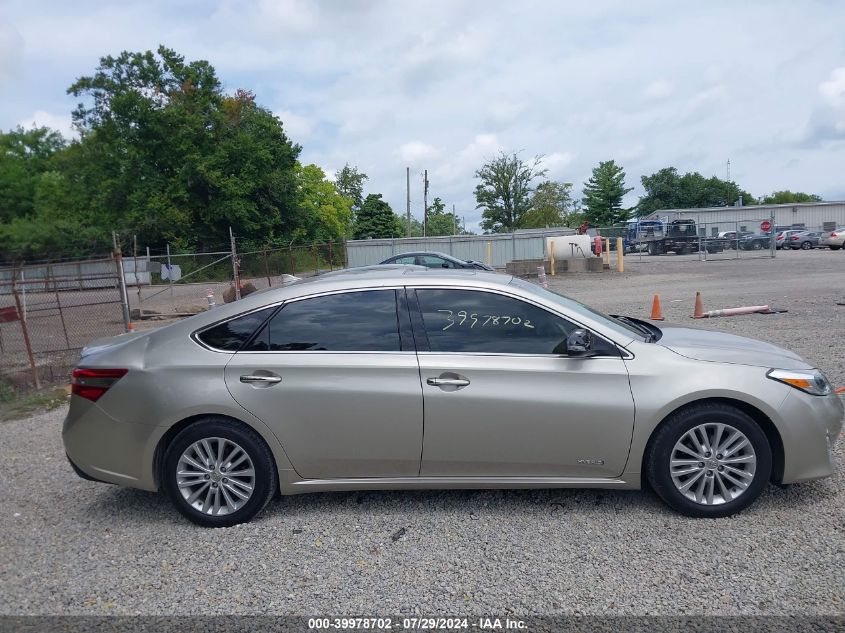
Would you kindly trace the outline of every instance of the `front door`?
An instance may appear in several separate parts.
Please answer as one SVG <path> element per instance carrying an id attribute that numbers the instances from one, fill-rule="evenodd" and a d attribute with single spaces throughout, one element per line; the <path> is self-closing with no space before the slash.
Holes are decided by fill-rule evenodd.
<path id="1" fill-rule="evenodd" d="M 577 325 L 536 305 L 502 294 L 479 290 L 419 288 L 415 291 L 422 319 L 414 318 L 415 331 L 423 327 L 426 335 L 418 351 L 425 410 L 425 426 L 421 476 L 475 477 L 616 477 L 623 472 L 631 441 L 634 418 L 634 404 L 625 365 L 616 346 L 596 336 L 597 357 L 571 358 L 564 355 L 562 343 Z"/>
<path id="2" fill-rule="evenodd" d="M 408 320 L 407 309 L 398 310 L 394 289 L 337 293 L 295 300 L 284 305 L 263 328 L 244 351 L 236 353 L 225 369 L 226 386 L 242 406 L 273 428 L 296 472 L 305 479 L 417 476 L 419 472 L 423 422 L 422 399 L 418 367 L 412 341 L 400 334 L 400 319 Z"/>

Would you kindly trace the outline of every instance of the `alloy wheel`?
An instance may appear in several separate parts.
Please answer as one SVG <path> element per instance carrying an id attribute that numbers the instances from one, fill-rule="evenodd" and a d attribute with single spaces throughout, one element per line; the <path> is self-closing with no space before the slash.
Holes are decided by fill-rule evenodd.
<path id="1" fill-rule="evenodd" d="M 216 516 L 230 514 L 242 508 L 250 499 L 255 487 L 255 469 L 251 458 L 241 446 L 229 439 L 217 437 L 209 437 L 194 442 L 182 453 L 177 464 L 176 481 L 180 493 L 185 501 L 195 509 L 205 514 Z"/>
<path id="2" fill-rule="evenodd" d="M 670 475 L 678 491 L 693 502 L 703 505 L 720 505 L 734 500 L 744 493 L 754 480 L 758 458 L 750 441 L 741 431 L 725 423 L 705 423 L 690 429 L 675 444 L 670 457 Z"/>

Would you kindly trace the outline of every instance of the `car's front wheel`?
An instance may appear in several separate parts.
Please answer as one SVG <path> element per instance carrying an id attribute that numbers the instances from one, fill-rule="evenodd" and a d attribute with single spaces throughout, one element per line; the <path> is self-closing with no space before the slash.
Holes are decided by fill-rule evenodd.
<path id="1" fill-rule="evenodd" d="M 226 527 L 248 521 L 264 509 L 276 491 L 277 479 L 272 454 L 263 440 L 254 430 L 243 424 L 226 418 L 209 417 L 185 427 L 171 442 L 165 453 L 162 470 L 162 485 L 179 512 L 195 523 L 208 527 Z"/>
<path id="2" fill-rule="evenodd" d="M 646 455 L 645 474 L 654 491 L 671 507 L 687 516 L 700 517 L 725 517 L 741 511 L 757 499 L 769 480 L 772 467 L 771 449 L 765 434 L 758 424 L 744 412 L 732 406 L 719 403 L 701 403 L 678 411 L 665 421 L 652 438 Z"/>

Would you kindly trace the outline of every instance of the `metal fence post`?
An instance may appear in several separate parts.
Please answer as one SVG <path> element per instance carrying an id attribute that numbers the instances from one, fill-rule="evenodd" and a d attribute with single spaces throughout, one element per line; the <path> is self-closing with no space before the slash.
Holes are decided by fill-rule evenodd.
<path id="1" fill-rule="evenodd" d="M 271 278 L 269 268 L 267 251 L 266 247 L 263 251 L 263 255 L 265 271 L 268 283 L 268 287 L 272 286 Z"/>
<path id="2" fill-rule="evenodd" d="M 117 266 L 118 280 L 124 325 L 126 333 L 130 331 L 130 315 L 128 301 L 128 293 L 126 287 L 119 237 L 114 233 L 115 245 L 115 250 L 113 254 L 113 258 Z"/>
<path id="3" fill-rule="evenodd" d="M 237 257 L 236 245 L 231 226 L 229 228 L 230 238 L 231 254 L 233 269 L 235 300 L 240 300 L 241 297 L 240 290 L 239 267 Z"/>
<path id="4" fill-rule="evenodd" d="M 167 265 L 169 286 L 171 299 L 173 299 L 173 287 L 172 270 L 170 250 L 169 241 L 166 245 Z"/>
<path id="5" fill-rule="evenodd" d="M 329 257 L 330 271 L 333 271 L 333 247 L 332 242 L 329 242 L 328 245 Z"/>
<path id="6" fill-rule="evenodd" d="M 12 281 L 12 289 L 19 317 L 19 321 L 21 325 L 25 346 L 29 362 L 36 388 L 40 390 L 41 386 L 38 371 L 35 362 L 30 339 L 26 322 L 22 317 L 22 311 L 21 302 L 16 287 L 16 280 L 13 272 Z"/>
<path id="7" fill-rule="evenodd" d="M 47 277 L 47 290 L 49 287 L 49 280 L 53 277 L 53 289 L 56 297 L 57 307 L 66 343 L 67 348 L 70 348 L 69 338 L 60 298 L 54 276 L 52 276 L 52 267 L 48 264 L 46 269 Z"/>

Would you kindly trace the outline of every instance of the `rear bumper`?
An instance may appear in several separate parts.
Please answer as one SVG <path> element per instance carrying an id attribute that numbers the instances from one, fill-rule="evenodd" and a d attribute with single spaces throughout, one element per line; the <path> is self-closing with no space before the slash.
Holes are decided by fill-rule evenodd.
<path id="1" fill-rule="evenodd" d="M 159 440 L 166 431 L 166 427 L 120 422 L 111 417 L 95 404 L 84 401 L 73 402 L 63 425 L 62 436 L 67 456 L 78 475 L 91 480 L 154 491 L 157 487 L 153 471 L 155 449 Z M 75 396 L 71 396 L 75 400 L 83 400 Z"/>

